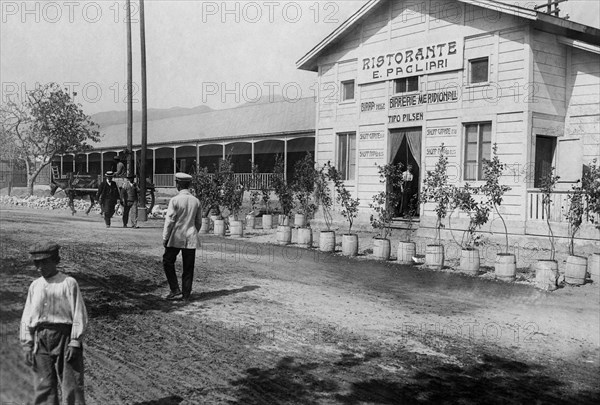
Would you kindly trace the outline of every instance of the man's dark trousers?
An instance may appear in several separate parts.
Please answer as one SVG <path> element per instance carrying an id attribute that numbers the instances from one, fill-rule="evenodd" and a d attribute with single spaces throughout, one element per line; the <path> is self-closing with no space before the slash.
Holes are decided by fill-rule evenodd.
<path id="1" fill-rule="evenodd" d="M 35 397 L 34 404 L 48 404 L 59 405 L 58 384 L 61 383 L 63 402 L 70 405 L 85 405 L 84 392 L 84 377 L 83 352 L 69 363 L 65 358 L 66 352 L 70 339 L 71 327 L 67 325 L 49 325 L 36 331 L 37 351 L 34 356 L 33 372 L 34 370 Z"/>
<path id="2" fill-rule="evenodd" d="M 181 250 L 182 254 L 183 270 L 182 277 L 182 286 L 181 290 L 184 298 L 189 297 L 191 293 L 194 273 L 195 259 L 196 249 L 183 249 L 170 247 L 166 247 L 163 257 L 163 265 L 166 277 L 172 292 L 180 291 L 177 276 L 175 270 L 175 264 L 177 256 Z"/>

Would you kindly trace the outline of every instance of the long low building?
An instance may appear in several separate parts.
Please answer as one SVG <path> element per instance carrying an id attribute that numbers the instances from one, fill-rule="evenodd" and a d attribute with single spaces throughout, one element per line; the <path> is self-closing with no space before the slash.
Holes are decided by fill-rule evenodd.
<path id="1" fill-rule="evenodd" d="M 367 224 L 373 211 L 369 207 L 373 194 L 382 190 L 376 165 L 399 162 L 413 165 L 419 193 L 425 172 L 434 168 L 442 146 L 449 159 L 449 177 L 456 184 L 483 185 L 483 162 L 491 156 L 493 144 L 497 144 L 499 157 L 509 167 L 502 179 L 511 189 L 502 202 L 502 211 L 507 220 L 510 233 L 546 235 L 548 231 L 542 213 L 539 178 L 553 166 L 561 179 L 553 199 L 551 220 L 560 224 L 559 233 L 566 235 L 564 211 L 568 189 L 581 177 L 585 166 L 600 156 L 600 30 L 542 12 L 488 0 L 371 0 L 297 62 L 297 68 L 317 73 L 322 91 L 316 118 L 316 159 L 319 165 L 332 161 L 343 171 L 347 186 L 361 202 L 358 223 Z M 420 227 L 422 232 L 436 226 L 431 204 L 421 209 Z M 502 231 L 501 221 L 492 220 L 488 231 Z M 597 239 L 589 225 L 581 236 Z M 466 218 L 457 220 L 457 228 L 464 227 Z M 337 89 L 335 98 L 326 89 Z"/>
<path id="2" fill-rule="evenodd" d="M 314 154 L 315 136 L 314 130 L 316 106 L 312 98 L 253 104 L 227 109 L 210 111 L 198 114 L 148 121 L 148 146 L 146 170 L 156 187 L 174 187 L 174 173 L 179 172 L 191 172 L 197 167 L 207 167 L 212 173 L 221 158 L 231 156 L 235 172 L 243 176 L 251 173 L 252 164 L 256 164 L 262 176 L 268 180 L 273 171 L 276 156 L 280 155 L 286 160 L 286 175 L 291 175 L 295 163 L 309 152 Z M 116 155 L 122 157 L 127 145 L 127 124 L 101 127 L 102 139 L 91 151 L 77 155 L 65 155 L 57 158 L 53 164 L 58 167 L 61 177 L 71 172 L 98 175 L 114 168 Z M 141 137 L 141 125 L 137 122 L 133 129 L 135 164 L 140 160 Z"/>

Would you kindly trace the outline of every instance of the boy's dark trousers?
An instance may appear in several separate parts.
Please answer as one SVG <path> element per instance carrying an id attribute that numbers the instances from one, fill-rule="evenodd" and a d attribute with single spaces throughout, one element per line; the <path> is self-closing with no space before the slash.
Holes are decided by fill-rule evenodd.
<path id="1" fill-rule="evenodd" d="M 165 274 L 172 292 L 180 291 L 177 276 L 175 270 L 175 262 L 178 254 L 181 250 L 182 254 L 183 269 L 182 278 L 182 286 L 181 290 L 184 298 L 189 297 L 191 293 L 194 273 L 195 259 L 196 249 L 183 249 L 170 247 L 166 247 L 163 257 L 163 265 Z"/>
<path id="2" fill-rule="evenodd" d="M 65 357 L 71 334 L 71 325 L 50 324 L 37 328 L 35 337 L 37 344 L 33 359 L 34 384 L 35 394 L 34 405 L 44 404 L 59 405 L 58 387 L 61 382 L 61 388 L 63 403 L 70 405 L 85 405 L 84 388 L 83 349 L 80 349 L 80 355 L 68 362 Z"/>

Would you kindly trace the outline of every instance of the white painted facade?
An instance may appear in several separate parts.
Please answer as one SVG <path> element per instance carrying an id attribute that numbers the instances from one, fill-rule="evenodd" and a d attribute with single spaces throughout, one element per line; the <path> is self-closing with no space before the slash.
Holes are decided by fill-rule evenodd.
<path id="1" fill-rule="evenodd" d="M 497 144 L 499 157 L 508 167 L 503 181 L 513 189 L 506 194 L 501 208 L 511 234 L 546 234 L 548 230 L 536 214 L 536 161 L 544 152 L 561 177 L 560 190 L 567 190 L 582 175 L 582 167 L 600 156 L 600 39 L 599 30 L 532 11 L 488 1 L 427 0 L 417 1 L 369 1 L 343 25 L 299 61 L 298 68 L 317 71 L 321 90 L 317 111 L 316 136 L 316 159 L 319 166 L 329 161 L 340 164 L 340 134 L 356 133 L 356 147 L 348 150 L 355 163 L 346 184 L 361 201 L 359 223 L 366 225 L 372 212 L 369 206 L 373 195 L 382 189 L 376 165 L 389 163 L 397 151 L 398 131 L 409 130 L 420 135 L 420 152 L 414 158 L 419 166 L 420 183 L 426 170 L 434 168 L 442 142 L 449 157 L 451 179 L 458 184 L 464 183 L 467 154 L 466 136 L 467 126 L 486 132 L 491 124 L 491 143 L 481 142 L 489 154 L 492 144 Z M 395 77 L 418 76 L 418 90 L 396 93 L 393 79 L 385 79 L 387 73 Z M 559 211 L 566 195 L 558 192 L 552 220 L 558 223 L 558 234 L 566 234 L 566 224 Z M 436 59 L 436 51 L 446 53 L 448 68 L 438 71 L 418 70 Z M 420 219 L 421 230 L 434 227 L 435 217 L 426 205 Z M 487 79 L 473 84 L 471 69 L 480 69 L 487 60 Z M 354 98 L 343 101 L 344 83 L 355 80 Z M 597 237 L 590 226 L 580 234 L 584 239 Z M 492 220 L 486 230 L 500 230 L 500 221 Z M 408 50 L 412 50 L 412 69 L 408 72 Z M 535 152 L 542 140 L 549 148 Z M 380 62 L 382 66 L 374 77 L 372 71 Z M 476 177 L 469 184 L 482 184 Z M 422 48 L 421 58 L 416 58 L 418 48 Z M 462 56 L 457 67 L 456 56 Z"/>

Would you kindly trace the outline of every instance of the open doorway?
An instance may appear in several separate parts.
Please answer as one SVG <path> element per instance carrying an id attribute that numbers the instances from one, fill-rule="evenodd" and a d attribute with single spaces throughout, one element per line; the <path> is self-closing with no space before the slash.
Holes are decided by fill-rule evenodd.
<path id="1" fill-rule="evenodd" d="M 399 205 L 395 209 L 395 217 L 403 217 L 408 215 L 409 210 L 413 209 L 414 216 L 419 216 L 418 203 L 418 199 L 420 183 L 420 167 L 421 147 L 422 127 L 406 128 L 390 130 L 390 162 L 394 164 L 401 163 L 403 167 L 405 182 L 404 190 L 393 190 L 402 192 L 402 198 Z M 408 169 L 409 173 L 405 173 Z"/>

